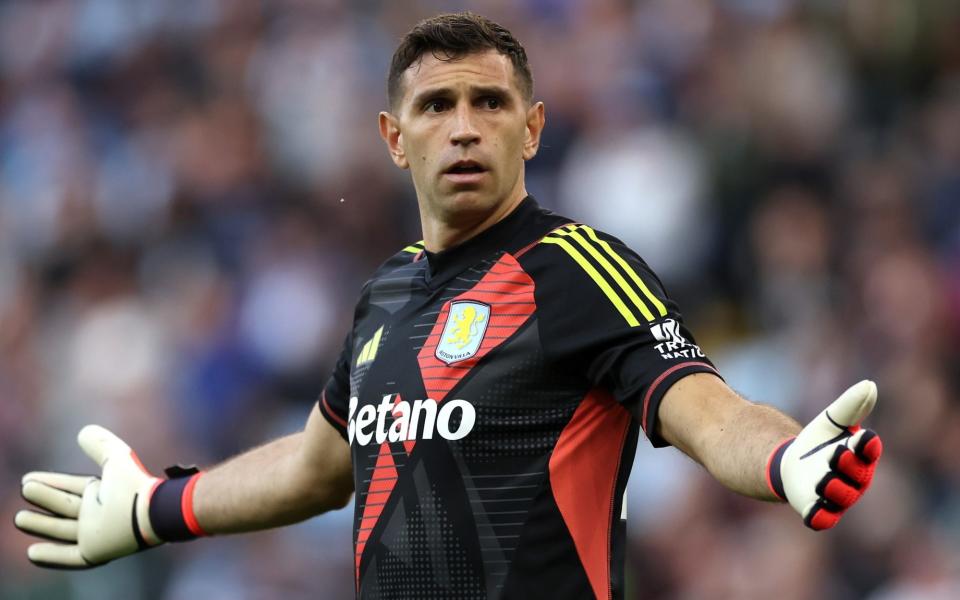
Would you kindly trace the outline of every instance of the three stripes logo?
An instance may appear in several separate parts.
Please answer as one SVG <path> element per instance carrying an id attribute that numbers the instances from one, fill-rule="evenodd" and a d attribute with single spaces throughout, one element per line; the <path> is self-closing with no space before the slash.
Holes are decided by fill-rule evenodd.
<path id="1" fill-rule="evenodd" d="M 613 249 L 607 241 L 600 239 L 594 230 L 586 225 L 571 224 L 555 230 L 544 238 L 543 243 L 558 245 L 588 274 L 631 327 L 652 322 L 667 315 L 666 307 L 649 289 L 633 268 Z"/>
<path id="2" fill-rule="evenodd" d="M 356 362 L 357 367 L 371 362 L 375 359 L 382 336 L 383 330 L 383 325 L 377 329 L 372 338 L 364 344 Z"/>

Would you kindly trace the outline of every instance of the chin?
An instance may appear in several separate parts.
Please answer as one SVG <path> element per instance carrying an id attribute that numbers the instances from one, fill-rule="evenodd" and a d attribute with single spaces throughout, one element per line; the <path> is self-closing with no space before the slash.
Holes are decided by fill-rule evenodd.
<path id="1" fill-rule="evenodd" d="M 493 208 L 497 203 L 493 196 L 489 191 L 479 190 L 463 190 L 452 192 L 443 203 L 451 208 L 462 210 L 481 210 Z"/>
<path id="2" fill-rule="evenodd" d="M 449 223 L 466 222 L 471 222 L 484 219 L 489 214 L 495 211 L 498 204 L 493 194 L 470 190 L 447 194 L 438 202 L 439 213 L 444 215 L 443 219 Z"/>

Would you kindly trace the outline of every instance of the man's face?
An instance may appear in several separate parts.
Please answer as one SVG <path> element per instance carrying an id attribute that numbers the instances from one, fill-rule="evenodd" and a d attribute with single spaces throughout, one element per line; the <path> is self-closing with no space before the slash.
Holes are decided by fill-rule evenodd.
<path id="1" fill-rule="evenodd" d="M 440 60 L 428 52 L 403 73 L 403 94 L 391 113 L 380 113 L 380 128 L 395 164 L 410 169 L 420 202 L 422 216 L 451 224 L 471 221 L 496 211 L 499 206 L 523 197 L 523 162 L 536 154 L 543 121 L 543 107 L 540 102 L 530 107 L 521 95 L 510 58 L 492 50 L 468 55 L 456 60 Z"/>

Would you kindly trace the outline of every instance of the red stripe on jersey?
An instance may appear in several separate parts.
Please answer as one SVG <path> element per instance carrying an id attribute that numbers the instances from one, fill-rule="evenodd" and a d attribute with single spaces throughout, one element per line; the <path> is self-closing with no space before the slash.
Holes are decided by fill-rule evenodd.
<path id="1" fill-rule="evenodd" d="M 322 393 L 322 403 L 328 415 L 344 428 L 349 427 L 346 421 L 340 417 L 333 411 L 326 398 L 325 389 Z"/>
<path id="2" fill-rule="evenodd" d="M 623 446 L 628 433 L 631 420 L 629 412 L 615 401 L 609 393 L 600 389 L 593 389 L 583 400 L 561 433 L 549 462 L 550 481 L 555 500 L 572 538 L 596 598 L 610 598 L 612 594 L 610 576 L 611 542 L 616 486 Z"/>
<path id="3" fill-rule="evenodd" d="M 505 254 L 498 263 L 494 264 L 488 271 L 489 274 L 498 275 L 506 275 L 520 273 L 525 273 L 516 261 L 515 257 L 509 254 Z M 508 257 L 514 262 L 510 263 L 504 262 L 504 258 Z"/>
<path id="4" fill-rule="evenodd" d="M 424 378 L 425 385 L 429 386 L 430 391 L 428 392 L 428 396 L 432 398 L 445 396 L 458 382 L 441 380 L 435 381 L 433 380 L 439 378 Z"/>
<path id="5" fill-rule="evenodd" d="M 542 241 L 539 239 L 532 242 L 526 246 L 513 253 L 514 258 L 518 258 L 524 254 L 532 248 L 540 243 Z"/>
<path id="6" fill-rule="evenodd" d="M 426 342 L 419 352 L 418 359 L 428 397 L 439 403 L 485 355 L 509 338 L 528 320 L 535 311 L 534 282 L 511 254 L 504 254 L 498 262 L 492 266 L 474 287 L 445 303 Z M 475 355 L 449 366 L 434 355 L 447 322 L 451 305 L 458 301 L 471 301 L 482 302 L 490 307 L 489 323 L 483 339 Z"/>
<path id="7" fill-rule="evenodd" d="M 664 380 L 673 373 L 680 369 L 696 365 L 708 368 L 711 372 L 716 373 L 715 369 L 710 365 L 706 363 L 697 361 L 687 361 L 673 366 L 661 373 L 649 387 L 643 398 L 641 422 L 641 426 L 648 438 L 652 436 L 654 432 L 647 431 L 648 423 L 647 416 L 649 403 L 655 391 Z"/>
<path id="8" fill-rule="evenodd" d="M 474 287 L 445 303 L 426 342 L 417 356 L 427 396 L 439 404 L 483 356 L 511 336 L 528 320 L 535 310 L 533 281 L 512 256 L 506 253 Z M 468 359 L 449 365 L 435 357 L 435 352 L 448 319 L 451 303 L 462 300 L 478 301 L 490 306 L 489 321 L 485 335 L 475 355 Z M 360 564 L 366 544 L 396 483 L 397 471 L 388 443 L 383 443 L 371 479 L 357 536 L 355 555 L 355 573 L 358 591 Z M 404 440 L 404 448 L 409 456 L 416 444 L 416 439 Z M 399 403 L 399 397 L 394 400 L 394 407 Z"/>
<path id="9" fill-rule="evenodd" d="M 375 526 L 383 511 L 383 507 L 396 483 L 397 477 L 397 471 L 388 442 L 383 442 L 380 447 L 380 451 L 371 477 L 372 481 L 365 498 L 360 527 L 357 534 L 355 558 L 355 572 L 356 582 L 359 590 L 359 570 L 364 548 L 372 530 Z"/>

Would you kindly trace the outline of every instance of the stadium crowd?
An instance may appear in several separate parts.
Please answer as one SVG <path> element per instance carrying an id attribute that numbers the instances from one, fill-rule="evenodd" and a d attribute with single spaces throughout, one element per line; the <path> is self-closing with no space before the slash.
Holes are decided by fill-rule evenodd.
<path id="1" fill-rule="evenodd" d="M 376 113 L 385 107 L 385 75 L 395 42 L 421 17 L 467 7 L 505 24 L 525 44 L 548 119 L 543 148 L 528 166 L 528 187 L 541 203 L 621 237 L 650 263 L 680 305 L 699 341 L 732 386 L 750 399 L 772 403 L 805 423 L 849 384 L 866 377 L 877 380 L 881 397 L 870 425 L 884 438 L 885 454 L 872 490 L 833 532 L 814 534 L 788 508 L 737 498 L 674 449 L 654 450 L 641 442 L 628 494 L 630 541 L 628 575 L 633 598 L 932 599 L 960 598 L 960 4 L 950 1 L 693 0 L 299 1 L 3 0 L 0 11 L 0 599 L 348 598 L 353 595 L 350 509 L 288 529 L 161 548 L 85 573 L 46 572 L 26 562 L 28 539 L 12 526 L 22 473 L 37 468 L 93 472 L 74 439 L 82 424 L 100 423 L 127 439 L 154 473 L 177 461 L 208 464 L 302 425 L 333 365 L 364 278 L 386 257 L 420 237 L 412 185 L 391 163 L 376 130 Z"/>

